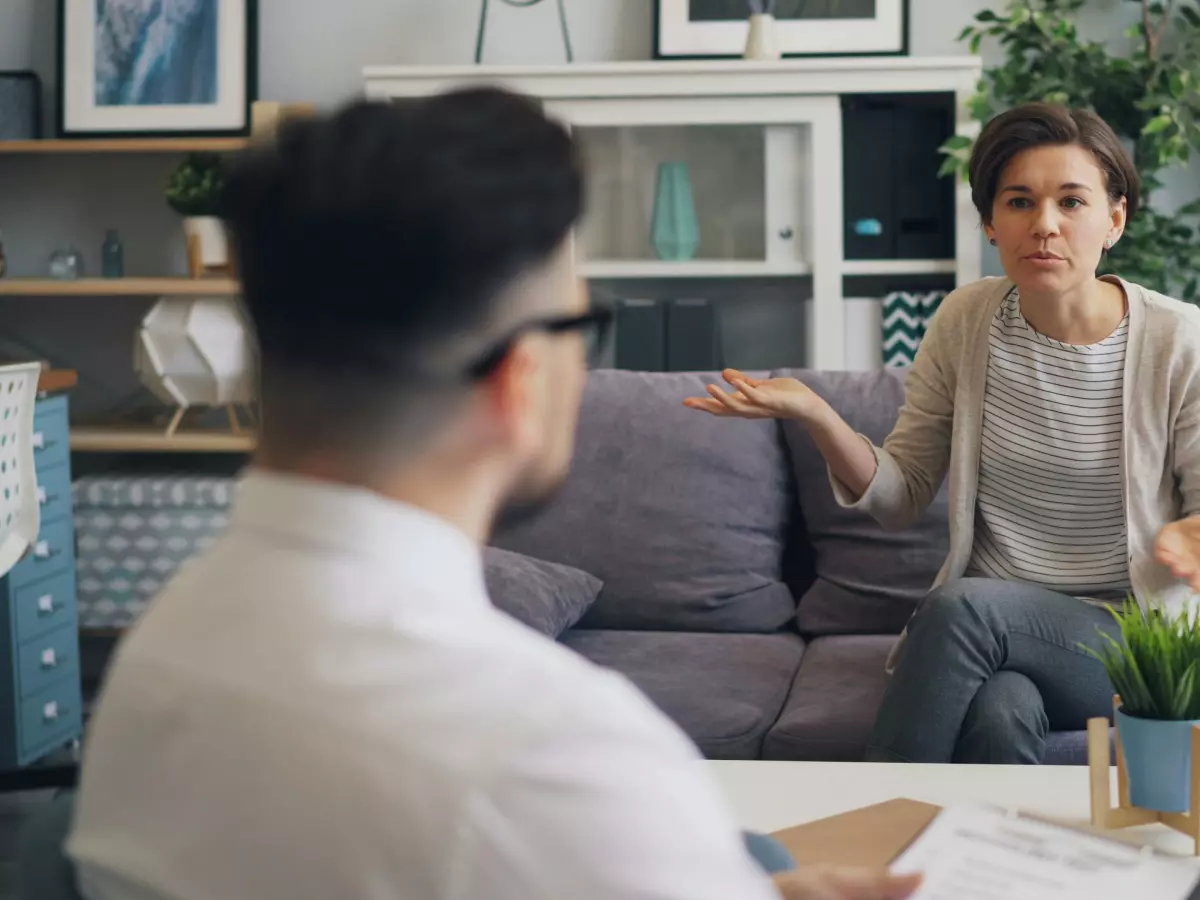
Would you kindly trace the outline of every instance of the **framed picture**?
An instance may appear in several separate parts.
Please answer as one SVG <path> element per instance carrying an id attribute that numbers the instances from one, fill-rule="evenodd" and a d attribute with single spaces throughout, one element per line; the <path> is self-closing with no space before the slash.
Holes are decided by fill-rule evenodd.
<path id="1" fill-rule="evenodd" d="M 257 93 L 257 0 L 173 0 L 159 3 L 142 0 L 58 0 L 58 130 L 62 137 L 165 137 L 246 135 L 250 130 L 250 109 Z"/>
<path id="2" fill-rule="evenodd" d="M 908 0 L 776 0 L 773 11 L 780 46 L 784 56 L 902 55 L 908 52 Z M 741 57 L 745 49 L 751 5 L 747 0 L 657 0 L 655 28 L 655 54 L 657 58 L 702 58 Z"/>

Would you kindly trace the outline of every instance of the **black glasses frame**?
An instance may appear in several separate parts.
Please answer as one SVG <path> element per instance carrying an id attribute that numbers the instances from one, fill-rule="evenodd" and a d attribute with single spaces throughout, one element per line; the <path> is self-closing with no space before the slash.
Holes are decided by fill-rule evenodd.
<path id="1" fill-rule="evenodd" d="M 526 322 L 516 327 L 494 344 L 481 356 L 467 367 L 466 374 L 470 380 L 477 381 L 490 375 L 501 363 L 511 350 L 514 343 L 522 336 L 531 332 L 542 332 L 557 334 L 595 329 L 595 340 L 592 346 L 590 363 L 594 363 L 596 356 L 606 345 L 615 315 L 615 308 L 607 305 L 595 305 L 588 312 L 576 315 L 547 317 Z"/>

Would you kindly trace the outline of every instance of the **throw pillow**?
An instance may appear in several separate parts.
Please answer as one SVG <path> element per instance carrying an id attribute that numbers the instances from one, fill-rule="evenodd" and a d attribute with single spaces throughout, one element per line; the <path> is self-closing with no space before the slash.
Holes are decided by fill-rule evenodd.
<path id="1" fill-rule="evenodd" d="M 719 382 L 720 375 L 699 373 L 643 373 L 619 370 L 593 370 L 589 375 L 580 413 L 576 452 L 568 481 L 554 502 L 538 516 L 496 535 L 494 545 L 583 569 L 604 580 L 604 591 L 579 624 L 588 629 L 768 633 L 788 625 L 795 614 L 795 600 L 783 579 L 782 566 L 790 508 L 787 459 L 776 421 L 720 419 L 683 407 L 684 398 L 705 395 L 707 384 Z"/>
<path id="2" fill-rule="evenodd" d="M 542 560 L 493 547 L 486 547 L 483 554 L 485 582 L 491 600 L 497 608 L 526 625 L 549 637 L 556 638 L 578 621 L 600 593 L 603 583 L 592 575 L 575 568 Z"/>
<path id="3" fill-rule="evenodd" d="M 798 602 L 797 625 L 802 634 L 813 636 L 850 633 L 895 634 L 901 630 L 934 581 L 949 549 L 948 489 L 944 483 L 929 510 L 915 524 L 902 531 L 888 531 L 865 513 L 841 508 L 834 499 L 826 464 L 806 430 L 796 422 L 786 422 L 782 428 L 792 461 L 801 512 L 815 559 L 815 580 Z M 880 444 L 893 427 L 904 400 L 904 370 L 888 369 L 871 372 L 843 373 L 783 370 L 772 374 L 796 377 L 828 401 L 856 431 Z"/>

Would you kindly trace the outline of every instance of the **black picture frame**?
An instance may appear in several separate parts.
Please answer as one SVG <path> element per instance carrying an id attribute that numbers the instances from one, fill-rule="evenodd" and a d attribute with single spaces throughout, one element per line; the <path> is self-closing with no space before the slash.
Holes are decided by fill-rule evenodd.
<path id="1" fill-rule="evenodd" d="M 233 7 L 238 14 L 236 20 L 241 28 L 243 46 L 234 48 L 238 69 L 236 81 L 241 97 L 222 106 L 226 120 L 206 124 L 200 114 L 190 123 L 186 114 L 191 105 L 134 105 L 110 107 L 137 111 L 129 117 L 140 121 L 127 124 L 91 124 L 80 121 L 81 115 L 72 106 L 71 91 L 75 90 L 78 97 L 79 59 L 71 59 L 72 24 L 81 13 L 80 6 L 94 11 L 97 4 L 107 0 L 57 0 L 56 84 L 55 133 L 61 139 L 130 139 L 247 137 L 251 134 L 253 104 L 258 99 L 259 63 L 259 0 L 210 0 L 222 8 Z M 223 55 L 232 51 L 221 45 L 217 37 L 218 66 Z M 222 105 L 194 104 L 196 113 Z M 94 55 L 83 63 L 94 68 Z M 118 115 L 110 115 L 105 118 L 120 120 Z"/>
<path id="2" fill-rule="evenodd" d="M 859 57 L 906 56 L 910 53 L 910 37 L 911 19 L 910 0 L 883 0 L 896 5 L 899 15 L 898 41 L 895 47 L 884 49 L 840 49 L 816 51 L 803 51 L 789 50 L 786 38 L 782 42 L 782 57 L 791 59 Z M 657 60 L 712 60 L 741 58 L 744 48 L 724 42 L 729 45 L 718 52 L 694 51 L 664 52 L 664 11 L 670 6 L 675 6 L 688 0 L 655 0 L 653 14 L 653 57 Z M 750 14 L 749 4 L 743 0 L 728 0 L 732 4 L 744 6 L 747 20 Z"/>

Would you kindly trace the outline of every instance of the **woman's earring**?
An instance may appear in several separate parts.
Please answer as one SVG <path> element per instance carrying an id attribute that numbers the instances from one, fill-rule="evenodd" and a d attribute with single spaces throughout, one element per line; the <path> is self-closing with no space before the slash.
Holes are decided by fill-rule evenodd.
<path id="1" fill-rule="evenodd" d="M 995 238 L 991 238 L 990 237 L 989 242 L 991 246 L 997 246 L 997 242 Z"/>
<path id="2" fill-rule="evenodd" d="M 1105 247 L 1109 249 L 1113 246 L 1114 242 L 1113 238 L 1109 237 L 1105 243 Z"/>

